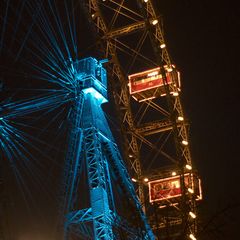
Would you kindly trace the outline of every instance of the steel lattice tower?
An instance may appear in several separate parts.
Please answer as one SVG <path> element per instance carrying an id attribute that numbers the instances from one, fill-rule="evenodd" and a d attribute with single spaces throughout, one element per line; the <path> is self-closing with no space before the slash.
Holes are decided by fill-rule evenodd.
<path id="1" fill-rule="evenodd" d="M 155 239 L 148 224 L 137 197 L 133 186 L 123 162 L 117 146 L 114 141 L 103 111 L 101 108 L 101 104 L 107 101 L 106 78 L 106 72 L 101 63 L 92 58 L 88 58 L 75 62 L 72 66 L 74 70 L 74 80 L 77 85 L 75 96 L 75 103 L 72 109 L 71 118 L 71 131 L 69 137 L 69 146 L 66 160 L 65 177 L 65 195 L 64 208 L 66 213 L 65 228 L 65 239 L 69 239 L 70 234 L 77 234 L 80 239 L 120 239 L 119 233 L 117 229 L 124 229 L 126 239 Z M 138 217 L 140 222 L 138 227 L 133 225 L 127 220 L 122 219 L 117 211 L 113 189 L 117 186 L 112 186 L 112 178 L 117 179 L 118 184 L 122 190 L 123 198 L 128 199 L 130 206 L 134 206 L 134 212 Z M 81 196 L 85 195 L 89 191 L 89 207 L 82 209 L 75 209 L 82 200 Z M 85 191 L 83 185 L 80 183 L 83 164 L 87 173 L 87 181 Z M 78 196 L 78 189 L 82 192 Z"/>

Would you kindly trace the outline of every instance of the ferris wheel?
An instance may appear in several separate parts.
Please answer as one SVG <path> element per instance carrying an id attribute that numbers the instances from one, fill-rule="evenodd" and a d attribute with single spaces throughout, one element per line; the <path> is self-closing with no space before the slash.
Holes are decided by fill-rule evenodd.
<path id="1" fill-rule="evenodd" d="M 149 200 L 161 217 L 156 220 L 157 224 L 153 224 L 159 236 L 174 239 L 180 236 L 195 239 L 197 230 L 196 217 L 196 202 L 202 198 L 200 181 L 193 166 L 189 146 L 188 122 L 185 116 L 181 102 L 181 83 L 180 72 L 171 59 L 167 50 L 167 43 L 164 38 L 162 23 L 159 11 L 155 6 L 156 1 L 120 1 L 89 1 L 86 10 L 89 14 L 89 20 L 95 27 L 101 44 L 100 48 L 107 58 L 111 59 L 112 66 L 109 64 L 113 97 L 121 113 L 120 119 L 126 142 L 125 153 L 128 157 L 129 167 L 132 171 L 133 180 L 138 188 L 138 193 L 143 204 Z"/>
<path id="2" fill-rule="evenodd" d="M 48 173 L 61 175 L 64 171 L 65 183 L 69 177 L 65 170 L 74 172 L 71 160 L 65 166 L 63 155 L 72 160 L 73 147 L 67 144 L 69 137 L 67 130 L 71 127 L 73 118 L 82 109 L 83 101 L 79 100 L 79 106 L 73 105 L 76 100 L 79 89 L 78 79 L 86 77 L 81 74 L 91 69 L 91 63 L 76 67 L 78 60 L 89 54 L 94 54 L 99 59 L 107 59 L 97 64 L 93 75 L 99 76 L 102 64 L 106 69 L 108 77 L 108 93 L 110 101 L 115 103 L 111 108 L 115 115 L 111 129 L 127 166 L 130 177 L 124 175 L 135 187 L 143 210 L 156 236 L 162 239 L 196 239 L 197 230 L 196 209 L 197 201 L 201 199 L 201 191 L 200 180 L 192 163 L 189 146 L 188 125 L 181 102 L 181 82 L 180 71 L 170 57 L 167 50 L 167 43 L 164 38 L 161 19 L 158 10 L 150 0 L 122 1 L 107 1 L 88 0 L 84 1 L 67 1 L 17 2 L 13 5 L 6 0 L 1 21 L 3 28 L 1 38 L 1 53 L 5 60 L 1 67 L 3 71 L 3 80 L 10 84 L 10 89 L 19 89 L 2 102 L 0 120 L 2 150 L 12 166 L 20 189 L 25 188 L 25 198 L 30 198 L 28 178 L 34 177 L 36 186 L 40 185 L 43 190 L 48 188 L 50 177 L 47 182 L 41 177 Z M 94 44 L 79 50 L 79 42 L 83 41 L 83 45 L 89 45 L 87 37 Z M 84 166 L 76 166 L 77 174 L 83 173 Z M 125 195 L 116 193 L 121 203 Z M 39 168 L 39 155 L 45 159 Z M 77 27 L 82 23 L 86 25 L 84 29 Z M 24 168 L 24 173 L 27 177 L 23 177 L 20 168 Z M 57 166 L 60 170 L 51 170 L 52 166 Z M 75 184 L 72 191 L 77 192 L 76 185 Z M 85 202 L 89 201 L 88 197 L 83 197 Z M 64 184 L 63 195 L 67 192 Z M 120 130 L 114 131 L 116 124 Z M 75 139 L 77 134 L 69 134 Z M 76 68 L 81 76 L 77 76 Z"/>

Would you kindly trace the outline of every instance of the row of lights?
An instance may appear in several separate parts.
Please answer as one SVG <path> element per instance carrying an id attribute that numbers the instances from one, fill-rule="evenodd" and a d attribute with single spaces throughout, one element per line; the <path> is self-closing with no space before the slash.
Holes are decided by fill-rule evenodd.
<path id="1" fill-rule="evenodd" d="M 158 19 L 153 19 L 151 22 L 152 25 L 154 25 L 158 24 Z M 166 46 L 165 42 L 164 44 L 163 42 L 160 46 L 161 49 L 165 48 Z M 149 0 L 144 0 L 145 3 L 149 2 L 147 1 Z"/>
<path id="2" fill-rule="evenodd" d="M 189 193 L 193 194 L 194 192 L 195 191 L 191 188 L 189 188 L 187 189 Z M 188 164 L 184 167 L 186 167 L 186 169 L 191 170 L 192 168 L 192 166 Z M 177 174 L 174 170 L 171 174 L 172 176 L 176 176 Z"/>
<path id="3" fill-rule="evenodd" d="M 148 178 L 144 178 L 143 181 L 147 183 L 149 180 Z M 134 182 L 138 182 L 138 180 L 134 178 L 130 179 Z"/>
<path id="4" fill-rule="evenodd" d="M 186 164 L 185 167 L 187 170 L 192 170 L 192 166 L 190 164 Z M 185 146 L 189 145 L 188 144 L 188 141 L 183 139 L 181 143 Z M 178 119 L 180 121 L 184 121 L 184 118 L 182 116 L 178 116 L 177 120 Z M 194 193 L 194 190 L 190 188 L 188 188 L 188 192 L 190 193 Z"/>
<path id="5" fill-rule="evenodd" d="M 153 19 L 151 22 L 152 25 L 154 25 L 158 24 L 158 19 Z M 161 50 L 162 49 L 166 47 L 165 43 L 162 43 L 160 46 Z M 95 16 L 95 14 L 92 14 L 92 18 L 96 17 Z M 142 0 L 146 3 L 149 1 L 147 0 Z M 107 0 L 102 0 L 104 2 Z"/>
<path id="6" fill-rule="evenodd" d="M 190 211 L 189 214 L 194 220 L 196 218 L 196 214 L 194 214 L 194 213 Z M 189 236 L 189 238 L 193 240 L 197 240 L 195 236 L 191 233 Z M 151 21 L 152 25 L 155 25 L 159 22 L 157 21 L 159 20 L 155 19 Z M 192 166 L 188 164 L 184 167 L 186 167 L 186 169 L 191 170 L 192 168 Z M 162 49 L 166 47 L 166 44 L 164 43 L 163 42 L 160 46 L 161 50 Z M 184 140 L 182 140 L 182 144 L 186 146 L 187 144 L 188 146 L 188 141 Z M 185 119 L 181 116 L 179 116 L 178 119 L 179 121 L 183 121 Z M 193 193 L 194 193 L 193 189 L 189 188 L 188 187 L 188 192 Z M 149 180 L 148 178 L 144 178 L 143 180 L 144 182 L 148 182 Z M 172 172 L 172 176 L 176 176 L 177 174 L 176 172 Z M 174 96 L 178 96 L 178 93 L 174 92 L 173 94 Z M 137 182 L 137 179 L 133 178 L 132 179 L 133 182 Z M 149 0 L 144 0 L 145 3 L 149 2 L 147 1 Z M 106 0 L 102 0 L 104 1 Z"/>
<path id="7" fill-rule="evenodd" d="M 152 25 L 154 25 L 158 24 L 158 19 L 153 19 L 151 22 Z M 164 42 L 160 44 L 160 48 L 162 49 L 166 48 L 166 44 Z M 180 93 L 176 92 L 171 93 L 174 95 L 172 96 L 179 96 L 179 94 Z M 167 71 L 170 72 L 174 69 L 171 68 L 167 68 Z M 149 0 L 144 0 L 145 3 L 149 2 L 147 1 Z"/>
<path id="8" fill-rule="evenodd" d="M 192 170 L 192 166 L 188 164 L 186 164 L 185 167 L 186 169 L 191 170 Z M 174 170 L 171 174 L 172 176 L 176 176 L 177 174 Z M 147 178 L 143 178 L 144 183 L 145 182 L 148 182 L 150 180 Z M 139 181 L 135 178 L 130 179 L 134 182 L 138 182 Z M 193 190 L 189 188 L 188 187 L 188 191 L 191 193 L 193 193 Z"/>
<path id="9" fill-rule="evenodd" d="M 196 214 L 190 211 L 189 214 L 189 216 L 193 219 L 195 219 L 197 217 Z M 186 169 L 191 170 L 192 170 L 192 166 L 190 164 L 186 164 L 185 167 Z M 195 236 L 191 233 L 189 236 L 189 238 L 193 240 L 197 240 Z M 189 188 L 187 189 L 189 193 L 193 194 L 194 192 L 195 191 L 191 188 Z M 188 145 L 188 141 L 184 140 L 182 140 L 182 144 L 186 146 Z M 178 116 L 178 121 L 184 121 L 184 118 L 182 116 Z M 171 175 L 174 176 L 178 175 L 177 174 L 174 170 Z M 148 178 L 144 178 L 143 180 L 144 182 L 148 182 L 149 180 Z M 133 182 L 137 182 L 137 180 L 133 178 L 132 179 Z"/>
<path id="10" fill-rule="evenodd" d="M 154 25 L 158 24 L 158 19 L 152 19 L 151 22 L 152 25 Z M 165 42 L 164 44 L 163 42 L 160 46 L 161 49 L 165 48 L 166 46 Z M 92 18 L 94 18 L 96 14 L 92 14 Z M 146 3 L 149 1 L 147 0 L 142 0 Z M 104 2 L 107 0 L 102 0 Z"/>
<path id="11" fill-rule="evenodd" d="M 194 212 L 190 211 L 189 214 L 189 215 L 192 219 L 196 219 L 197 216 L 196 215 Z M 189 236 L 189 238 L 193 240 L 197 240 L 195 236 L 191 233 Z M 189 188 L 187 189 L 189 193 L 194 193 L 194 190 L 191 188 Z M 186 164 L 188 165 L 184 166 L 188 169 L 192 169 L 191 165 Z M 172 173 L 172 176 L 176 176 L 177 174 L 174 170 Z M 148 178 L 144 178 L 143 180 L 144 182 L 148 182 L 149 180 Z M 137 179 L 133 178 L 132 179 L 133 182 L 137 182 Z"/>

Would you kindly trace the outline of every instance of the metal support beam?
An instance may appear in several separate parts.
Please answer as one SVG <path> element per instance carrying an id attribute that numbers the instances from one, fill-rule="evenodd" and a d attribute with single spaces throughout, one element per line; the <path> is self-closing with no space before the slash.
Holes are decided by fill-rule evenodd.
<path id="1" fill-rule="evenodd" d="M 134 32 L 144 28 L 145 27 L 145 23 L 146 22 L 142 21 L 140 22 L 139 22 L 122 27 L 118 29 L 112 30 L 105 35 L 107 39 L 108 38 L 113 38 L 120 37 L 126 34 L 130 34 Z"/>
<path id="2" fill-rule="evenodd" d="M 142 175 L 139 150 L 136 137 L 132 134 L 128 135 L 126 132 L 126 129 L 133 129 L 135 126 L 133 119 L 133 115 L 130 106 L 130 98 L 127 84 L 126 77 L 122 71 L 120 65 L 117 55 L 115 43 L 110 40 L 106 35 L 111 32 L 108 28 L 102 16 L 98 1 L 94 0 L 88 0 L 88 9 L 89 15 L 91 18 L 93 13 L 97 13 L 96 17 L 92 18 L 92 20 L 100 37 L 105 39 L 105 50 L 104 48 L 105 56 L 103 57 L 111 59 L 112 65 L 112 73 L 108 73 L 112 75 L 111 84 L 112 86 L 115 103 L 119 108 L 120 115 L 120 119 L 122 123 L 122 130 L 127 141 L 126 146 L 128 146 L 126 157 L 133 156 L 130 158 L 128 158 L 130 168 L 139 179 Z M 137 190 L 141 203 L 145 203 L 143 191 L 143 187 L 140 183 Z M 132 30 L 143 26 L 143 22 L 130 27 Z M 120 91 L 114 83 L 115 78 L 119 79 Z M 117 34 L 124 31 L 126 33 L 127 29 L 123 28 L 120 32 L 116 33 Z"/>
<path id="3" fill-rule="evenodd" d="M 87 168 L 88 176 L 89 187 L 92 212 L 92 218 L 94 230 L 94 239 L 101 239 L 106 240 L 113 239 L 113 231 L 111 226 L 113 225 L 111 219 L 110 208 L 107 193 L 107 186 L 106 186 L 108 175 L 106 175 L 106 171 L 104 162 L 105 160 L 102 154 L 101 143 L 98 132 L 95 128 L 91 128 L 84 131 L 85 143 L 85 148 Z"/>

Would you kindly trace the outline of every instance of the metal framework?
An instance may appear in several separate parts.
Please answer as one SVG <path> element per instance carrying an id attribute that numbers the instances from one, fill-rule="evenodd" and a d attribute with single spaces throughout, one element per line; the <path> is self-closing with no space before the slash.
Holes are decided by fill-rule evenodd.
<path id="1" fill-rule="evenodd" d="M 166 226 L 165 221 L 169 222 L 168 226 L 176 226 L 177 232 L 165 227 L 165 233 L 160 231 L 159 234 L 163 239 L 164 237 L 174 239 L 179 236 L 183 239 L 192 236 L 196 236 L 197 230 L 196 219 L 189 218 L 189 212 L 196 212 L 196 199 L 194 194 L 188 194 L 187 188 L 184 181 L 184 173 L 193 171 L 191 157 L 189 148 L 188 129 L 188 124 L 185 118 L 180 98 L 180 90 L 177 85 L 177 81 L 173 84 L 167 84 L 166 75 L 166 68 L 171 71 L 173 66 L 167 50 L 166 44 L 161 26 L 161 20 L 154 6 L 154 1 L 149 0 L 121 1 L 108 0 L 110 1 L 88 0 L 83 4 L 88 16 L 90 23 L 94 25 L 104 57 L 110 59 L 110 63 L 108 64 L 112 94 L 116 104 L 120 112 L 120 120 L 122 124 L 122 128 L 126 138 L 126 150 L 125 155 L 128 156 L 128 160 L 132 176 L 137 182 L 137 192 L 142 203 L 146 203 L 147 199 L 144 196 L 144 185 L 143 180 L 146 176 L 151 180 L 151 170 L 157 167 L 164 167 L 169 166 L 167 173 L 163 174 L 160 170 L 159 176 L 164 177 L 170 176 L 173 170 L 180 174 L 181 180 L 182 197 L 177 200 L 177 207 L 172 207 L 173 203 L 169 202 L 169 211 L 168 216 L 162 217 L 154 227 L 162 225 Z M 138 97 L 145 101 L 141 103 L 134 102 L 129 94 L 127 74 L 156 67 L 160 67 L 163 78 L 165 91 L 165 96 L 161 97 L 154 97 L 146 99 L 140 92 Z M 189 184 L 193 186 L 193 182 Z"/>
<path id="2" fill-rule="evenodd" d="M 69 134 L 69 144 L 67 153 L 64 180 L 62 215 L 66 214 L 65 229 L 65 238 L 74 236 L 78 239 L 153 239 L 154 235 L 147 222 L 146 213 L 156 236 L 162 239 L 194 239 L 197 234 L 196 205 L 196 194 L 194 190 L 194 181 L 191 177 L 186 185 L 184 175 L 194 175 L 189 146 L 188 127 L 180 100 L 180 86 L 175 78 L 169 85 L 168 75 L 176 70 L 169 56 L 161 27 L 161 20 L 154 6 L 154 0 L 84 0 L 70 6 L 64 0 L 65 10 L 60 12 L 55 3 L 48 2 L 47 8 L 29 1 L 25 13 L 32 15 L 32 26 L 27 29 L 13 60 L 18 61 L 24 48 L 31 58 L 24 62 L 34 68 L 38 74 L 38 78 L 46 80 L 52 84 L 56 83 L 62 89 L 25 101 L 4 104 L 0 108 L 0 128 L 1 146 L 8 159 L 19 156 L 18 148 L 10 143 L 16 135 L 16 143 L 22 136 L 14 133 L 10 123 L 12 119 L 44 110 L 54 109 L 66 103 L 73 103 L 70 116 L 71 130 Z M 75 31 L 75 11 L 80 2 L 97 34 L 98 51 L 103 59 L 109 59 L 108 68 L 110 96 L 114 101 L 121 125 L 123 136 L 123 159 L 127 159 L 128 174 L 103 112 L 100 106 L 107 100 L 106 81 L 106 73 L 101 62 L 91 58 L 78 61 L 77 35 Z M 180 176 L 181 197 L 149 204 L 147 198 L 148 190 L 146 182 L 153 180 L 170 177 L 172 172 Z M 130 95 L 128 77 L 130 75 L 159 67 L 164 86 L 154 88 L 150 91 L 140 92 Z M 60 15 L 65 11 L 69 28 L 65 33 Z M 5 49 L 8 45 L 2 36 L 0 50 Z M 15 31 L 11 46 L 15 44 L 17 29 Z M 39 19 L 36 29 L 32 33 L 32 27 Z M 4 27 L 2 32 L 4 32 L 7 13 L 3 19 Z M 133 185 L 134 183 L 137 191 L 137 196 Z M 47 17 L 49 9 L 51 17 Z M 69 45 L 73 46 L 72 53 Z M 32 14 L 34 8 L 36 14 Z"/>
<path id="3" fill-rule="evenodd" d="M 69 102 L 73 103 L 70 113 L 70 123 L 69 142 L 66 157 L 66 161 L 64 177 L 63 181 L 64 183 L 61 213 L 60 217 L 64 217 L 64 239 L 70 239 L 73 235 L 80 239 L 153 239 L 155 238 L 143 210 L 135 191 L 134 187 L 113 137 L 101 105 L 107 101 L 107 83 L 106 70 L 102 67 L 102 63 L 93 58 L 89 58 L 74 62 L 71 66 L 72 72 L 72 79 L 75 89 L 73 92 L 53 93 L 43 97 L 2 105 L 0 116 L 1 130 L 1 144 L 6 153 L 8 158 L 11 159 L 11 146 L 7 143 L 8 135 L 8 120 L 19 116 L 31 114 L 42 110 L 51 109 Z"/>
<path id="4" fill-rule="evenodd" d="M 65 189 L 64 208 L 66 213 L 65 230 L 65 239 L 69 239 L 70 234 L 73 232 L 84 239 L 119 239 L 119 228 L 125 229 L 126 239 L 134 239 L 138 238 L 145 239 L 155 239 L 148 224 L 141 205 L 138 200 L 131 180 L 124 165 L 116 144 L 114 142 L 113 138 L 103 111 L 101 108 L 101 104 L 107 101 L 106 82 L 106 73 L 104 68 L 94 58 L 88 58 L 77 62 L 74 65 L 76 80 L 78 85 L 75 104 L 72 110 L 71 123 L 71 132 L 69 136 L 69 147 L 66 161 L 67 165 L 65 168 Z M 117 179 L 119 185 L 122 190 L 122 197 L 134 206 L 134 211 L 139 217 L 140 225 L 131 225 L 128 220 L 122 221 L 118 212 L 112 188 L 112 176 Z M 82 209 L 78 209 L 78 202 L 82 200 L 83 194 L 79 193 L 78 189 L 84 190 L 83 183 L 80 183 L 82 165 L 86 165 L 87 178 L 87 182 L 85 191 L 89 192 L 89 207 Z"/>

